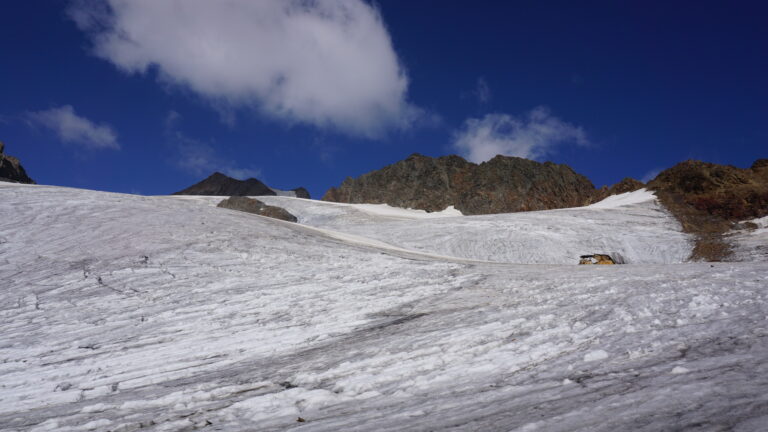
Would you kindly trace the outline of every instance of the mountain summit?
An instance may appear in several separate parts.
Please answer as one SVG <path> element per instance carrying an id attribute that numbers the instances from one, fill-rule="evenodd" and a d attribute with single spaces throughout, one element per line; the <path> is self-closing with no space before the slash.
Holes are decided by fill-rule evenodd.
<path id="1" fill-rule="evenodd" d="M 438 211 L 452 205 L 466 215 L 516 212 L 581 206 L 594 202 L 599 192 L 588 179 L 568 166 L 549 162 L 542 163 L 517 157 L 497 156 L 486 162 L 475 164 L 455 155 L 434 158 L 415 153 L 404 160 L 353 179 L 348 177 L 338 188 L 331 188 L 322 198 L 326 201 L 353 203 L 384 203 L 399 207 Z M 607 197 L 607 191 L 599 191 Z"/>
<path id="2" fill-rule="evenodd" d="M 5 144 L 0 140 L 0 181 L 6 181 L 10 182 L 34 184 L 35 183 L 28 175 L 17 158 L 4 154 L 4 148 Z"/>
<path id="3" fill-rule="evenodd" d="M 301 187 L 287 191 L 273 189 L 257 179 L 251 178 L 244 180 L 238 180 L 225 175 L 219 172 L 216 172 L 205 179 L 185 189 L 174 193 L 174 195 L 199 195 L 222 196 L 267 196 L 284 195 L 295 196 L 299 198 L 310 198 L 309 192 L 305 188 Z"/>

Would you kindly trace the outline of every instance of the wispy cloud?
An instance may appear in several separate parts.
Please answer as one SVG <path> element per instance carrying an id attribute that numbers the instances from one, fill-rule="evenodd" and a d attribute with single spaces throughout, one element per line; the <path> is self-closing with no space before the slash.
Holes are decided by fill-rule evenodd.
<path id="1" fill-rule="evenodd" d="M 262 172 L 259 168 L 238 166 L 234 161 L 220 156 L 214 147 L 207 142 L 189 137 L 178 128 L 183 117 L 176 111 L 170 111 L 165 118 L 165 125 L 167 138 L 176 151 L 175 165 L 184 171 L 197 176 L 208 175 L 216 171 L 221 172 L 231 177 L 239 179 L 246 179 L 252 177 L 261 177 Z"/>
<path id="2" fill-rule="evenodd" d="M 655 168 L 651 170 L 650 170 L 644 175 L 642 176 L 641 180 L 643 183 L 647 183 L 656 178 L 664 169 L 665 168 Z"/>
<path id="3" fill-rule="evenodd" d="M 403 128 L 418 120 L 424 112 L 407 101 L 408 80 L 377 8 L 362 0 L 219 0 L 73 0 L 68 13 L 78 26 L 90 36 L 95 54 L 128 73 L 145 73 L 156 69 L 160 80 L 188 88 L 210 100 L 215 108 L 255 108 L 268 115 L 292 123 L 298 122 L 342 131 L 353 135 L 375 137 L 392 128 Z"/>
<path id="4" fill-rule="evenodd" d="M 75 144 L 91 149 L 120 149 L 117 139 L 117 135 L 113 128 L 105 124 L 98 124 L 77 114 L 71 105 L 65 105 L 57 108 L 27 113 L 23 116 L 29 124 L 46 128 L 54 132 L 63 142 Z"/>
<path id="5" fill-rule="evenodd" d="M 460 98 L 463 100 L 469 100 L 477 102 L 480 105 L 486 105 L 491 101 L 492 97 L 492 92 L 489 85 L 487 81 L 484 77 L 479 77 L 476 82 L 474 88 L 468 91 L 464 91 L 460 93 Z"/>
<path id="6" fill-rule="evenodd" d="M 507 114 L 495 113 L 486 115 L 482 118 L 473 118 L 466 120 L 462 129 L 455 133 L 453 144 L 456 149 L 469 160 L 477 163 L 488 160 L 497 155 L 515 156 L 532 159 L 537 159 L 553 152 L 558 145 L 569 143 L 588 146 L 589 142 L 584 131 L 581 127 L 563 121 L 556 117 L 545 107 L 536 107 L 525 116 L 515 117 Z"/>
<path id="7" fill-rule="evenodd" d="M 481 76 L 477 81 L 475 91 L 474 89 L 473 94 L 479 103 L 484 104 L 488 103 L 492 97 L 491 90 L 486 80 Z"/>

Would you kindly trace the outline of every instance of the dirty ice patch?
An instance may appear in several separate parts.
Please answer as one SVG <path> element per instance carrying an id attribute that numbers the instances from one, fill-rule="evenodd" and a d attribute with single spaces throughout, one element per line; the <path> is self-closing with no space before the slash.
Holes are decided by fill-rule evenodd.
<path id="1" fill-rule="evenodd" d="M 352 207 L 373 215 L 406 219 L 419 219 L 438 218 L 464 216 L 462 212 L 458 210 L 453 206 L 447 206 L 444 210 L 436 212 L 428 212 L 424 210 L 394 207 L 387 204 L 351 204 Z"/>
<path id="2" fill-rule="evenodd" d="M 280 421 L 284 418 L 310 417 L 311 413 L 327 406 L 349 401 L 350 397 L 323 389 L 305 389 L 300 387 L 254 397 L 238 402 L 223 410 L 222 414 L 225 419 L 230 420 L 257 422 L 263 426 L 274 420 Z"/>
<path id="3" fill-rule="evenodd" d="M 295 191 L 291 190 L 285 191 L 287 190 L 281 190 L 273 188 L 268 188 L 273 191 L 276 195 L 276 196 L 280 196 L 291 197 L 296 198 L 297 196 Z"/>

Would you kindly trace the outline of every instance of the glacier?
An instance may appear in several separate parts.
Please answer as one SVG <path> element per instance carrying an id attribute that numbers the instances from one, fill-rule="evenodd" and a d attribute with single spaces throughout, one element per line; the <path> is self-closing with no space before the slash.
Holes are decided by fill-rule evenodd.
<path id="1" fill-rule="evenodd" d="M 372 205 L 335 204 L 282 196 L 258 197 L 268 204 L 284 207 L 300 219 L 296 224 L 214 207 L 223 197 L 138 196 L 59 187 L 0 183 L 0 431 L 96 431 L 413 430 L 598 431 L 632 430 L 763 431 L 768 423 L 768 261 L 745 245 L 737 262 L 711 263 L 686 262 L 693 242 L 647 190 L 582 208 L 485 216 L 462 216 L 452 209 L 434 214 Z M 618 266 L 577 266 L 578 254 L 620 251 L 631 264 Z M 754 243 L 762 231 L 742 241 Z"/>

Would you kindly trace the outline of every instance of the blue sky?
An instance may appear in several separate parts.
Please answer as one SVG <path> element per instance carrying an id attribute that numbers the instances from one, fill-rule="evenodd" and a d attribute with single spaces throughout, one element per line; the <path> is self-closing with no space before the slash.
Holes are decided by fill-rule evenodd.
<path id="1" fill-rule="evenodd" d="M 202 0 L 67 1 L 29 0 L 3 3 L 0 7 L 0 138 L 38 183 L 142 194 L 164 194 L 179 190 L 218 170 L 240 178 L 254 175 L 276 188 L 306 187 L 316 199 L 347 176 L 357 176 L 418 152 L 432 156 L 458 154 L 479 162 L 499 153 L 569 164 L 599 187 L 629 176 L 640 178 L 689 158 L 746 167 L 768 153 L 768 3 L 756 1 L 716 2 L 426 1 L 385 0 L 374 3 L 357 0 L 298 1 Z"/>

